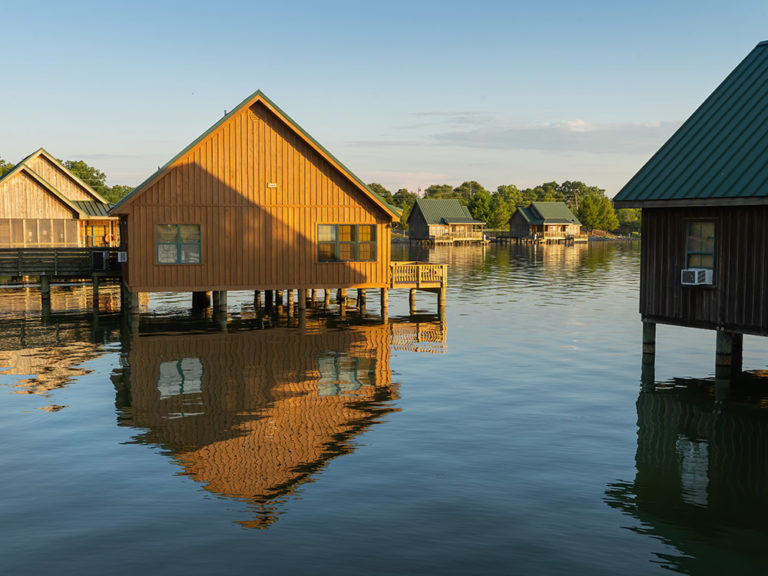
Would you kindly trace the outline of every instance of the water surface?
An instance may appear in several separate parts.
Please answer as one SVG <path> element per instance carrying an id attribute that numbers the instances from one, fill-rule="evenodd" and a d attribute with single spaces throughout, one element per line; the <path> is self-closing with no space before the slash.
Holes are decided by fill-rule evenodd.
<path id="1" fill-rule="evenodd" d="M 655 389 L 643 389 L 640 376 L 641 328 L 637 308 L 639 245 L 606 243 L 588 246 L 501 246 L 417 250 L 395 245 L 395 258 L 448 262 L 450 278 L 445 319 L 437 318 L 435 294 L 418 293 L 416 315 L 409 315 L 407 290 L 390 293 L 390 323 L 381 323 L 377 294 L 370 292 L 365 312 L 311 311 L 304 322 L 286 315 L 266 319 L 247 293 L 230 293 L 227 332 L 211 318 L 190 315 L 190 295 L 153 295 L 137 332 L 119 314 L 116 290 L 102 290 L 101 314 L 92 314 L 88 287 L 55 288 L 51 311 L 42 309 L 36 288 L 5 288 L 0 295 L 0 479 L 6 493 L 0 503 L 1 574 L 212 574 L 663 574 L 766 573 L 765 518 L 768 507 L 768 383 L 761 377 L 767 350 L 765 339 L 745 337 L 744 367 L 753 373 L 748 381 L 732 387 L 729 399 L 715 402 L 713 332 L 658 326 Z"/>

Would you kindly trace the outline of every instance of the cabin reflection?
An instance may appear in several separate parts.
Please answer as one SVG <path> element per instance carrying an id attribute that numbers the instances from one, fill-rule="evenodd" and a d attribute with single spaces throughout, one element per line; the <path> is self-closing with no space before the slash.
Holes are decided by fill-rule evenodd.
<path id="1" fill-rule="evenodd" d="M 390 370 L 389 326 L 382 324 L 346 327 L 342 330 L 329 329 L 309 320 L 304 330 L 282 328 L 223 333 L 136 336 L 130 339 L 125 372 L 112 374 L 118 390 L 119 424 L 144 429 L 134 438 L 137 442 L 163 446 L 185 473 L 210 492 L 247 501 L 254 518 L 238 522 L 247 527 L 264 528 L 278 518 L 280 506 L 296 487 L 316 475 L 331 459 L 354 450 L 356 437 L 395 409 L 391 402 L 399 397 Z"/>
<path id="2" fill-rule="evenodd" d="M 0 325 L 0 374 L 20 377 L 12 380 L 11 387 L 18 394 L 36 394 L 48 397 L 52 391 L 68 386 L 78 377 L 92 372 L 82 364 L 100 357 L 107 352 L 105 344 L 118 341 L 120 336 L 119 321 L 116 316 L 68 315 L 53 315 L 44 320 L 39 317 L 22 318 L 4 317 Z M 52 404 L 41 408 L 48 411 L 59 411 L 63 406 Z"/>
<path id="3" fill-rule="evenodd" d="M 768 512 L 768 412 L 765 395 L 765 379 L 753 377 L 753 384 L 745 383 L 736 397 L 725 403 L 715 402 L 715 382 L 679 379 L 650 391 L 641 392 L 637 401 L 638 431 L 635 480 L 631 482 L 616 482 L 608 486 L 605 497 L 607 503 L 641 522 L 635 530 L 655 537 L 678 550 L 680 554 L 659 554 L 659 559 L 665 567 L 686 574 L 751 573 L 768 562 L 768 552 L 764 545 L 766 516 Z M 717 544 L 725 533 L 741 541 L 740 545 L 720 548 Z M 733 556 L 736 549 L 741 550 L 737 558 Z"/>

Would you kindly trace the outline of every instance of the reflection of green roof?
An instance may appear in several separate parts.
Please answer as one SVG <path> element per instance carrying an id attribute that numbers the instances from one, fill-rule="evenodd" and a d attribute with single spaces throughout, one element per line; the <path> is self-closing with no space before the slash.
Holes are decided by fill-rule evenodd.
<path id="1" fill-rule="evenodd" d="M 768 119 L 768 42 L 760 42 L 622 189 L 613 199 L 619 207 L 745 204 L 768 203 L 768 143 L 765 138 Z"/>
<path id="2" fill-rule="evenodd" d="M 245 99 L 232 110 L 227 113 L 207 130 L 167 162 L 148 178 L 115 204 L 113 208 L 119 207 L 145 188 L 167 169 L 230 118 L 246 106 L 251 104 L 260 98 L 276 111 L 289 126 L 309 141 L 315 146 L 342 170 L 344 174 L 364 189 L 374 198 L 385 206 L 390 212 L 399 217 L 402 213 L 402 209 L 387 202 L 379 194 L 369 187 L 356 175 L 343 164 L 261 91 L 259 89 Z"/>
<path id="3" fill-rule="evenodd" d="M 565 203 L 561 202 L 533 202 L 527 207 L 519 207 L 517 210 L 529 224 L 535 225 L 548 224 L 581 224 Z"/>
<path id="4" fill-rule="evenodd" d="M 419 198 L 416 202 L 413 212 L 418 208 L 421 212 L 427 224 L 463 223 L 484 224 L 483 222 L 474 219 L 468 209 L 464 206 L 456 199 L 423 199 Z"/>

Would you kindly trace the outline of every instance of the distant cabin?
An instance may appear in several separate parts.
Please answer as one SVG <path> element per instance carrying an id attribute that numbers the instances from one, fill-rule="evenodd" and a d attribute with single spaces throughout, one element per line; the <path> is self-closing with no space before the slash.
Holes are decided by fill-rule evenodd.
<path id="1" fill-rule="evenodd" d="M 417 199 L 407 220 L 410 240 L 427 241 L 434 243 L 470 243 L 483 241 L 485 223 L 474 219 L 466 206 L 462 205 L 457 199 Z"/>
<path id="2" fill-rule="evenodd" d="M 518 207 L 509 221 L 509 234 L 511 238 L 550 242 L 571 241 L 586 241 L 587 237 L 581 231 L 581 224 L 577 217 L 573 214 L 566 204 L 562 202 L 533 202 L 528 207 Z"/>
<path id="3" fill-rule="evenodd" d="M 0 179 L 0 248 L 75 247 L 103 247 L 119 245 L 118 218 L 108 214 L 109 203 L 47 152 L 41 148 L 20 162 Z"/>
<path id="4" fill-rule="evenodd" d="M 383 288 L 389 286 L 391 225 L 400 215 L 259 90 L 235 107 L 115 206 L 110 213 L 119 217 L 127 261 L 123 266 L 123 281 L 130 292 L 261 290 L 332 288 Z"/>
<path id="5" fill-rule="evenodd" d="M 740 335 L 745 333 L 768 335 L 768 257 L 768 141 L 765 137 L 768 122 L 768 42 L 759 43 L 677 131 L 621 190 L 614 199 L 616 207 L 638 207 L 642 209 L 640 311 L 645 324 L 664 323 L 718 330 L 718 349 L 722 334 L 739 335 L 722 339 L 725 351 L 732 344 L 740 348 Z"/>

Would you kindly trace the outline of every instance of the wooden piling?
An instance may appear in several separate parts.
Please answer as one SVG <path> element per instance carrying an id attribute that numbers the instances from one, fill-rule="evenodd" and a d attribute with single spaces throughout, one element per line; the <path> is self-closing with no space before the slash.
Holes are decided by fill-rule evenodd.
<path id="1" fill-rule="evenodd" d="M 192 293 L 192 308 L 197 311 L 200 311 L 210 307 L 211 305 L 211 299 L 210 292 L 206 291 L 196 291 Z"/>
<path id="2" fill-rule="evenodd" d="M 381 306 L 381 316 L 384 323 L 388 322 L 388 288 L 381 288 L 380 294 Z"/>
<path id="3" fill-rule="evenodd" d="M 273 300 L 274 296 L 274 294 L 272 290 L 266 290 L 265 293 L 265 306 L 268 310 L 272 308 L 274 304 Z"/>
<path id="4" fill-rule="evenodd" d="M 261 307 L 261 292 L 257 290 L 255 291 L 254 292 L 254 308 L 258 309 L 259 308 Z"/>
<path id="5" fill-rule="evenodd" d="M 324 288 L 324 308 L 326 308 L 327 309 L 330 305 L 330 290 L 326 288 L 325 290 Z"/>
<path id="6" fill-rule="evenodd" d="M 643 321 L 642 338 L 642 357 L 641 382 L 644 388 L 651 389 L 655 386 L 655 354 L 656 332 L 656 324 L 652 322 Z"/>
<path id="7" fill-rule="evenodd" d="M 305 311 L 307 307 L 307 289 L 298 289 L 298 307 L 300 311 Z"/>
<path id="8" fill-rule="evenodd" d="M 716 344 L 716 360 L 715 375 L 717 380 L 730 380 L 741 372 L 742 365 L 743 345 L 743 334 L 721 331 L 717 331 Z"/>
<path id="9" fill-rule="evenodd" d="M 412 287 L 409 291 L 409 310 L 410 314 L 414 314 L 416 310 L 416 289 Z"/>

